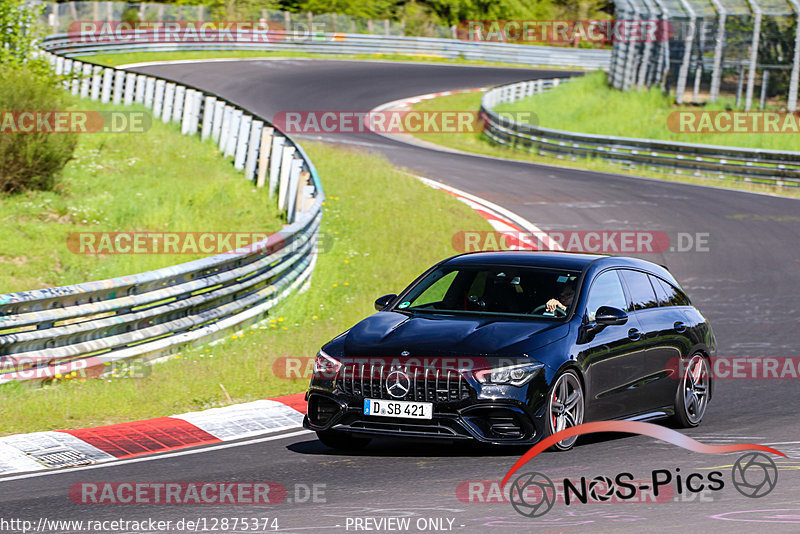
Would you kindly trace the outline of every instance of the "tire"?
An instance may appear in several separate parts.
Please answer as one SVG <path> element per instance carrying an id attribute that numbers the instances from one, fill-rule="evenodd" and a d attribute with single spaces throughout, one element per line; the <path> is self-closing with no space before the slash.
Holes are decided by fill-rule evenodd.
<path id="1" fill-rule="evenodd" d="M 700 424 L 708 406 L 711 390 L 711 373 L 709 361 L 702 353 L 695 353 L 689 359 L 676 392 L 674 404 L 675 414 L 672 419 L 674 424 L 682 428 L 693 428 Z"/>
<path id="2" fill-rule="evenodd" d="M 340 450 L 358 450 L 367 446 L 371 440 L 370 438 L 364 438 L 354 437 L 348 434 L 336 431 L 329 430 L 316 432 L 319 440 L 325 445 L 330 448 Z"/>
<path id="3" fill-rule="evenodd" d="M 582 424 L 585 412 L 585 396 L 580 378 L 574 370 L 566 370 L 557 377 L 548 393 L 546 420 L 546 427 L 547 435 L 550 436 L 566 428 Z M 571 449 L 577 440 L 577 435 L 555 443 L 550 449 L 557 451 L 565 451 Z"/>

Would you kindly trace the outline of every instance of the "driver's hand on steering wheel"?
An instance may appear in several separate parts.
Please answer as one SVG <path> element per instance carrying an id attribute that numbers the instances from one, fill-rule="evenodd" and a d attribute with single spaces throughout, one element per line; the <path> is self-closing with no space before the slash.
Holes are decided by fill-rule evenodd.
<path id="1" fill-rule="evenodd" d="M 554 298 L 553 298 L 546 302 L 546 311 L 551 313 L 556 311 L 556 309 L 560 309 L 566 311 L 567 308 L 561 302 Z"/>

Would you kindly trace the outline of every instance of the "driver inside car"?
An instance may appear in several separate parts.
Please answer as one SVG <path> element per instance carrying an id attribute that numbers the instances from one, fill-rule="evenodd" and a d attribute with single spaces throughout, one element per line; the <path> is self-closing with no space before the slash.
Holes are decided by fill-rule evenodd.
<path id="1" fill-rule="evenodd" d="M 575 293 L 575 283 L 573 281 L 564 284 L 558 296 L 552 298 L 546 302 L 546 312 L 553 313 L 558 309 L 565 312 L 572 303 Z"/>

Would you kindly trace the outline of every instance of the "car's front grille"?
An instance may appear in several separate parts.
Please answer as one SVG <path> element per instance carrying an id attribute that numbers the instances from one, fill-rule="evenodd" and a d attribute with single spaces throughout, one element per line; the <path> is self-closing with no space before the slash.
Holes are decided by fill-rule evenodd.
<path id="1" fill-rule="evenodd" d="M 470 398 L 471 387 L 459 370 L 397 365 L 347 363 L 341 368 L 337 383 L 343 392 L 363 398 L 389 399 L 441 403 L 456 403 Z M 394 385 L 399 377 L 401 384 L 390 393 L 388 386 Z M 391 377 L 391 383 L 387 382 Z"/>

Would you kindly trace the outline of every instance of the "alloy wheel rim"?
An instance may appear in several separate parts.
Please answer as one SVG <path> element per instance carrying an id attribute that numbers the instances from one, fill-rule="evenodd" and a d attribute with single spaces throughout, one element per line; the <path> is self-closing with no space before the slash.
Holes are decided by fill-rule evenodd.
<path id="1" fill-rule="evenodd" d="M 682 389 L 684 409 L 687 419 L 693 424 L 699 423 L 703 418 L 707 405 L 710 380 L 710 374 L 707 361 L 702 355 L 694 355 L 690 361 L 683 378 L 683 387 Z"/>
<path id="2" fill-rule="evenodd" d="M 584 406 L 582 389 L 578 379 L 573 373 L 565 373 L 559 378 L 554 387 L 550 400 L 550 425 L 553 434 L 570 427 L 582 424 Z M 570 448 L 579 436 L 573 436 L 560 441 L 556 445 L 562 448 Z"/>

